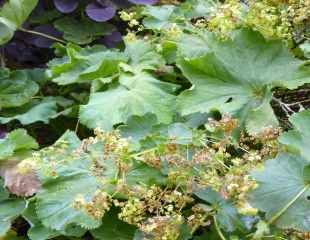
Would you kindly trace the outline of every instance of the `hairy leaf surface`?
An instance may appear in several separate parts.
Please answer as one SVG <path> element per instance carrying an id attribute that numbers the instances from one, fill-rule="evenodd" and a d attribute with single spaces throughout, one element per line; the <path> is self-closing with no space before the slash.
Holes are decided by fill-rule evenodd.
<path id="1" fill-rule="evenodd" d="M 124 222 L 120 220 L 119 221 L 117 209 L 112 208 L 106 215 L 105 215 L 102 221 L 102 225 L 100 228 L 92 230 L 91 233 L 94 237 L 95 239 L 102 240 L 132 240 L 136 229 L 135 227 Z"/>
<path id="2" fill-rule="evenodd" d="M 266 213 L 266 218 L 272 223 L 280 228 L 287 229 L 296 229 L 308 232 L 310 231 L 310 183 L 308 173 L 309 175 L 309 162 L 299 156 L 294 155 L 280 154 L 275 159 L 269 160 L 265 163 L 264 169 L 255 171 L 252 175 L 259 185 L 258 188 L 253 191 L 250 200 L 253 206 Z"/>
<path id="3" fill-rule="evenodd" d="M 9 75 L 0 76 L 0 110 L 2 108 L 17 107 L 29 102 L 32 97 L 40 90 L 38 84 L 30 79 L 28 74 L 22 70 L 20 71 L 14 71 L 8 74 Z"/>
<path id="4" fill-rule="evenodd" d="M 300 112 L 293 115 L 289 118 L 289 120 L 293 125 L 295 130 L 291 130 L 286 132 L 282 134 L 279 138 L 280 143 L 287 145 L 289 150 L 297 151 L 302 157 L 306 159 L 310 162 L 310 147 L 309 149 L 310 143 L 310 113 L 309 109 L 304 111 Z"/>
<path id="5" fill-rule="evenodd" d="M 136 115 L 141 116 L 147 113 L 154 113 L 157 117 L 159 122 L 168 123 L 172 120 L 174 103 L 175 97 L 167 92 L 164 88 L 160 87 L 161 83 L 151 75 L 142 71 L 141 73 L 133 76 L 129 74 L 123 74 L 120 85 L 117 85 L 103 92 L 99 92 L 91 94 L 89 103 L 87 105 L 81 106 L 80 115 L 81 122 L 90 128 L 100 127 L 106 130 L 111 130 L 114 125 L 120 123 L 126 123 L 129 117 Z"/>
<path id="6" fill-rule="evenodd" d="M 28 17 L 37 4 L 39 0 L 8 0 L 1 9 L 0 12 L 0 45 L 1 45 L 7 42 L 13 37 L 14 33 L 23 23 Z"/>
<path id="7" fill-rule="evenodd" d="M 241 124 L 246 126 L 247 130 L 251 133 L 259 132 L 264 127 L 277 125 L 277 121 L 269 103 L 271 99 L 271 89 L 275 87 L 280 87 L 295 88 L 305 83 L 310 81 L 309 72 L 309 67 L 303 66 L 303 62 L 294 58 L 280 41 L 266 41 L 259 33 L 246 29 L 242 29 L 234 36 L 233 40 L 220 41 L 215 38 L 210 38 L 209 43 L 209 50 L 206 50 L 205 55 L 194 58 L 180 58 L 178 64 L 185 76 L 191 81 L 192 85 L 191 89 L 185 91 L 179 96 L 178 101 L 179 109 L 183 115 L 198 112 L 208 112 L 212 110 L 217 110 L 228 113 L 240 118 Z"/>
<path id="8" fill-rule="evenodd" d="M 19 199 L 9 198 L 9 196 L 6 192 L 3 186 L 3 183 L 0 178 L 0 196 L 2 196 L 0 199 L 0 237 L 5 235 L 10 228 L 11 227 L 11 223 L 15 218 L 19 216 L 24 209 L 26 205 L 25 201 L 23 199 Z"/>
<path id="9" fill-rule="evenodd" d="M 38 148 L 38 145 L 34 138 L 28 135 L 26 130 L 22 129 L 17 129 L 7 134 L 7 135 L 4 139 L 0 139 L 0 160 L 9 160 L 8 158 L 13 156 L 14 154 L 22 151 L 34 149 Z"/>

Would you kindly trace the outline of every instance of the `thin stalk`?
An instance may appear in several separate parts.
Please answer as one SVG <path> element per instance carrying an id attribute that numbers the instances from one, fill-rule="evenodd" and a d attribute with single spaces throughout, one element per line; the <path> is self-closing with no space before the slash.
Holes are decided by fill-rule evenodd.
<path id="1" fill-rule="evenodd" d="M 157 147 L 153 147 L 155 148 L 151 148 L 140 152 L 136 153 L 130 155 L 131 158 L 135 158 L 147 153 L 157 150 Z"/>
<path id="2" fill-rule="evenodd" d="M 303 193 L 309 189 L 310 185 L 306 185 L 294 198 L 290 201 L 279 211 L 267 222 L 267 225 L 271 225 L 272 224 L 284 213 L 285 213 L 290 206 L 295 203 L 295 202 Z M 246 237 L 252 237 L 251 240 L 254 240 L 253 235 L 254 234 L 250 234 Z"/>
<path id="3" fill-rule="evenodd" d="M 295 202 L 305 191 L 309 189 L 310 185 L 306 185 L 293 199 L 289 202 L 278 212 L 268 221 L 268 225 L 270 225 L 274 223 L 283 213 L 287 211 L 287 210 L 291 205 L 295 203 Z"/>
<path id="4" fill-rule="evenodd" d="M 5 68 L 6 64 L 5 65 L 5 60 L 4 51 L 2 47 L 0 49 L 0 60 L 1 68 Z"/>
<path id="5" fill-rule="evenodd" d="M 79 129 L 80 119 L 81 118 L 78 118 L 75 128 L 75 133 L 77 134 Z"/>
<path id="6" fill-rule="evenodd" d="M 217 221 L 216 216 L 213 216 L 213 218 L 216 230 L 218 234 L 221 239 L 222 240 L 226 240 L 226 239 L 221 230 L 219 226 Z"/>
<path id="7" fill-rule="evenodd" d="M 50 35 L 35 31 L 22 28 L 21 26 L 19 29 L 20 31 L 32 34 L 38 35 L 52 40 L 57 41 L 61 43 L 66 44 L 66 41 L 63 40 Z"/>

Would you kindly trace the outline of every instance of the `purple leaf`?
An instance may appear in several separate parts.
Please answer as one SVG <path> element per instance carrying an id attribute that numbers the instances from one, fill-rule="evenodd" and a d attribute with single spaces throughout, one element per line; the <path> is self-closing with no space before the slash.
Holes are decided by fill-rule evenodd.
<path id="1" fill-rule="evenodd" d="M 131 4 L 128 0 L 113 0 L 113 4 L 118 8 L 130 8 L 128 7 L 132 6 L 132 2 Z M 96 0 L 99 1 L 103 1 L 101 0 Z"/>
<path id="2" fill-rule="evenodd" d="M 122 36 L 120 32 L 116 30 L 117 31 L 114 31 L 110 34 L 103 37 L 101 41 L 100 39 L 100 43 L 102 43 L 109 48 L 112 48 L 116 46 L 116 45 L 122 41 Z"/>
<path id="3" fill-rule="evenodd" d="M 13 40 L 4 46 L 5 55 L 9 62 L 14 62 L 15 66 L 23 66 L 23 68 L 36 66 L 37 67 L 44 67 L 49 55 L 51 58 L 53 50 L 49 51 L 49 49 L 42 51 L 42 49 L 35 47 L 32 45 L 26 44 L 26 38 L 28 38 L 29 34 L 24 33 L 16 32 L 15 36 Z"/>
<path id="4" fill-rule="evenodd" d="M 6 131 L 5 131 L 1 129 L 0 130 L 0 139 L 1 139 L 5 138 L 6 134 Z"/>
<path id="5" fill-rule="evenodd" d="M 2 7 L 5 2 L 5 0 L 0 0 L 0 7 Z"/>
<path id="6" fill-rule="evenodd" d="M 74 11 L 78 6 L 78 0 L 54 0 L 54 4 L 55 6 L 60 12 L 65 13 L 70 13 Z"/>
<path id="7" fill-rule="evenodd" d="M 150 5 L 154 4 L 158 2 L 158 0 L 127 0 L 130 1 L 131 3 L 145 5 Z"/>
<path id="8" fill-rule="evenodd" d="M 116 7 L 113 5 L 108 1 L 100 1 L 100 3 L 96 2 L 91 3 L 87 5 L 86 10 L 87 15 L 93 20 L 99 22 L 103 22 L 107 21 L 111 19 L 115 16 L 116 12 Z"/>

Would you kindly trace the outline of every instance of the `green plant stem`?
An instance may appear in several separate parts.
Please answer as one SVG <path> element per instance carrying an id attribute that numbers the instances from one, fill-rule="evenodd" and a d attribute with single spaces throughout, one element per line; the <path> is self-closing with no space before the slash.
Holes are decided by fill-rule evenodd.
<path id="1" fill-rule="evenodd" d="M 6 64 L 5 63 L 5 57 L 3 51 L 2 47 L 1 49 L 0 47 L 0 62 L 1 68 L 5 68 Z"/>
<path id="2" fill-rule="evenodd" d="M 293 199 L 289 202 L 278 212 L 266 223 L 269 225 L 273 224 L 284 212 L 286 212 L 289 207 L 293 204 L 294 204 L 295 201 L 310 187 L 310 185 L 306 185 Z"/>
<path id="3" fill-rule="evenodd" d="M 80 119 L 78 118 L 75 128 L 75 133 L 78 134 L 79 127 L 80 123 Z"/>
<path id="4" fill-rule="evenodd" d="M 152 148 L 136 153 L 130 155 L 131 158 L 135 158 L 147 153 L 154 151 L 158 148 L 156 147 Z"/>
<path id="5" fill-rule="evenodd" d="M 57 41 L 61 43 L 66 44 L 66 41 L 63 40 L 55 37 L 51 36 L 50 35 L 35 31 L 22 28 L 21 26 L 19 29 L 19 30 L 25 32 L 32 34 L 38 35 L 49 39 Z"/>
<path id="6" fill-rule="evenodd" d="M 221 230 L 219 226 L 217 221 L 216 216 L 213 216 L 213 218 L 216 230 L 219 236 L 222 240 L 226 240 L 226 239 Z"/>

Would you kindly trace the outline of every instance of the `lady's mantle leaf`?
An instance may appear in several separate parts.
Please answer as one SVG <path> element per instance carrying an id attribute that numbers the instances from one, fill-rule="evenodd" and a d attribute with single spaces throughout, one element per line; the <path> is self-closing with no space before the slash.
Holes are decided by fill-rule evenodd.
<path id="1" fill-rule="evenodd" d="M 113 26 L 107 23 L 96 23 L 87 19 L 83 19 L 82 21 L 78 21 L 73 18 L 68 17 L 64 17 L 54 22 L 54 25 L 56 29 L 64 33 L 64 38 L 68 41 L 78 44 L 86 44 L 90 43 L 98 37 L 110 34 L 114 29 Z"/>
<path id="2" fill-rule="evenodd" d="M 66 176 L 60 176 L 53 180 L 44 181 L 44 184 L 41 191 L 37 195 L 37 213 L 44 226 L 57 230 L 64 230 L 69 224 L 78 224 L 81 226 L 89 229 L 98 227 L 100 224 L 100 220 L 97 220 L 89 216 L 82 210 L 78 210 L 73 208 L 74 199 L 79 195 L 92 197 L 95 192 L 98 188 L 95 178 L 87 173 L 83 166 L 83 162 L 85 167 L 90 167 L 90 165 L 85 163 L 82 159 L 78 164 L 77 160 L 73 160 L 77 166 L 72 166 L 68 169 L 64 169 L 62 174 Z"/>
<path id="3" fill-rule="evenodd" d="M 310 110 L 305 110 L 305 111 L 292 115 L 289 120 L 293 125 L 295 129 L 284 133 L 280 136 L 279 141 L 283 144 L 287 145 L 289 149 L 294 151 L 295 150 L 300 153 L 300 155 L 309 161 L 310 161 L 310 147 L 309 149 L 310 143 Z"/>
<path id="4" fill-rule="evenodd" d="M 269 221 L 269 224 L 273 223 L 280 228 L 287 229 L 295 229 L 308 232 L 310 231 L 310 192 L 309 169 L 309 162 L 298 156 L 292 155 L 280 154 L 274 159 L 267 161 L 263 170 L 257 170 L 252 175 L 259 185 L 257 189 L 253 191 L 250 197 L 250 201 L 253 206 L 266 213 L 266 217 Z"/>
<path id="5" fill-rule="evenodd" d="M 237 228 L 241 229 L 244 227 L 239 214 L 238 213 L 235 207 L 229 202 L 225 200 L 216 192 L 210 188 L 206 188 L 208 189 L 199 189 L 193 192 L 199 198 L 212 205 L 212 207 L 216 212 L 216 217 L 221 227 L 222 228 L 226 231 L 231 232 L 235 230 Z"/>
<path id="6" fill-rule="evenodd" d="M 90 200 L 98 189 L 100 185 L 91 170 L 92 168 L 93 159 L 88 155 L 84 153 L 78 154 L 72 154 L 73 148 L 76 148 L 76 138 L 68 131 L 55 145 L 50 148 L 44 149 L 39 153 L 44 161 L 38 163 L 40 166 L 38 173 L 42 182 L 42 189 L 36 194 L 37 202 L 37 207 L 36 205 L 38 219 L 42 222 L 45 227 L 59 231 L 63 231 L 73 224 L 88 229 L 96 228 L 100 225 L 101 220 L 90 216 L 82 209 L 78 209 L 74 208 L 74 202 L 77 197 L 81 196 L 86 198 L 86 200 Z"/>
<path id="7" fill-rule="evenodd" d="M 155 115 L 153 114 L 148 113 L 148 114 L 141 116 L 133 116 L 129 118 L 126 125 L 122 125 L 118 127 L 118 129 L 123 137 L 125 138 L 129 138 L 133 146 L 131 147 L 137 150 L 141 147 L 140 144 L 140 140 L 144 139 L 149 135 L 151 134 L 152 130 L 152 129 L 157 123 L 157 119 Z"/>
<path id="8" fill-rule="evenodd" d="M 3 186 L 3 182 L 0 180 L 0 209 L 0 237 L 5 235 L 10 228 L 11 226 L 11 221 L 18 217 L 24 209 L 26 205 L 24 200 L 22 199 L 17 199 L 9 198 L 9 196 L 6 192 Z"/>
<path id="9" fill-rule="evenodd" d="M 35 100 L 32 101 L 27 104 L 17 108 L 11 108 L 6 111 L 1 113 L 0 118 L 0 123 L 5 124 L 9 122 L 14 120 L 18 120 L 20 123 L 24 125 L 29 124 L 36 122 L 41 121 L 45 123 L 48 123 L 50 119 L 56 116 L 57 116 L 57 101 L 52 97 L 47 97 L 41 101 Z"/>
<path id="10" fill-rule="evenodd" d="M 28 237 L 32 240 L 45 240 L 57 237 L 61 235 L 67 236 L 71 236 L 80 237 L 85 234 L 86 230 L 74 225 L 70 226 L 64 231 L 59 231 L 53 230 L 49 228 L 46 228 L 39 220 L 36 213 L 36 205 L 35 200 L 33 201 L 29 201 L 27 207 L 23 213 L 22 215 L 27 221 L 30 225 L 31 226 L 27 233 Z"/>
<path id="11" fill-rule="evenodd" d="M 157 117 L 159 122 L 168 123 L 172 120 L 174 103 L 175 97 L 165 91 L 161 85 L 166 85 L 155 79 L 151 74 L 144 72 L 140 72 L 139 74 L 133 75 L 123 73 L 123 78 L 119 80 L 121 84 L 115 86 L 103 92 L 98 92 L 91 95 L 88 104 L 81 106 L 80 113 L 80 117 L 81 123 L 85 124 L 87 127 L 92 128 L 100 127 L 106 130 L 111 130 L 114 125 L 120 123 L 126 123 L 129 118 L 134 115 L 141 116 L 147 113 L 154 113 Z"/>
<path id="12" fill-rule="evenodd" d="M 136 229 L 134 226 L 119 220 L 118 215 L 117 209 L 111 209 L 104 217 L 102 221 L 102 225 L 100 228 L 92 230 L 91 233 L 94 237 L 95 238 L 101 240 L 132 240 Z"/>
<path id="13" fill-rule="evenodd" d="M 29 150 L 38 148 L 38 145 L 36 141 L 32 137 L 27 134 L 26 130 L 22 129 L 18 129 L 13 131 L 6 135 L 5 139 L 0 139 L 0 161 L 3 160 L 8 160 L 8 158 L 13 156 L 14 154 L 19 152 L 20 151 Z"/>
<path id="14" fill-rule="evenodd" d="M 154 70 L 159 67 L 163 65 L 164 65 L 164 60 L 161 55 L 157 53 L 154 49 L 155 46 L 150 43 L 151 42 L 140 40 L 134 40 L 136 41 L 127 42 L 126 45 L 125 54 L 128 56 L 129 60 L 129 65 L 133 67 L 132 70 L 138 70 L 136 71 L 145 70 Z"/>
<path id="15" fill-rule="evenodd" d="M 294 58 L 288 51 L 282 43 L 278 41 L 267 41 L 260 34 L 247 29 L 243 29 L 237 33 L 233 40 L 221 41 L 214 38 L 210 38 L 209 43 L 209 50 L 206 50 L 205 55 L 190 59 L 182 58 L 177 62 L 184 74 L 192 82 L 192 88 L 183 92 L 179 97 L 178 101 L 179 109 L 183 115 L 198 112 L 208 112 L 215 109 L 232 114 L 240 118 L 242 124 L 250 126 L 247 130 L 251 133 L 259 132 L 263 128 L 272 125 L 276 125 L 277 122 L 269 102 L 271 99 L 271 88 L 281 86 L 291 88 L 295 88 L 305 83 L 310 81 L 309 73 L 310 69 L 303 66 L 303 62 Z M 261 122 L 261 115 L 270 116 L 267 121 Z M 252 128 L 257 124 L 257 129 Z"/>
<path id="16" fill-rule="evenodd" d="M 144 26 L 149 29 L 156 29 L 158 30 L 168 28 L 174 23 L 174 19 L 170 19 L 175 9 L 175 6 L 171 5 L 164 5 L 162 6 L 149 6 L 145 7 L 143 14 L 147 16 L 143 21 Z"/>
<path id="17" fill-rule="evenodd" d="M 9 75 L 0 76 L 0 110 L 2 108 L 17 107 L 22 105 L 26 103 L 38 92 L 39 88 L 38 84 L 30 79 L 29 78 L 29 74 L 25 71 L 16 71 L 9 73 Z"/>
<path id="18" fill-rule="evenodd" d="M 38 0 L 8 0 L 4 5 L 0 11 L 0 45 L 1 45 L 7 42 L 13 37 L 14 33 L 23 23 L 28 17 L 37 4 Z"/>
<path id="19" fill-rule="evenodd" d="M 174 107 L 175 97 L 173 94 L 177 87 L 176 85 L 160 81 L 146 70 L 154 70 L 165 63 L 162 57 L 153 50 L 152 45 L 148 42 L 137 40 L 127 44 L 125 53 L 128 58 L 127 63 L 121 62 L 119 65 L 118 83 L 111 84 L 109 88 L 105 91 L 91 94 L 88 104 L 80 107 L 80 118 L 81 122 L 90 128 L 100 127 L 106 130 L 111 130 L 115 124 L 124 123 L 132 116 L 141 116 L 147 113 L 151 113 L 155 114 L 159 122 L 164 123 L 169 123 L 172 119 L 174 112 Z"/>
<path id="20" fill-rule="evenodd" d="M 108 50 L 103 47 L 97 46 L 90 48 L 89 47 L 82 49 L 80 49 L 75 46 L 69 43 L 66 49 L 66 55 L 62 58 L 58 58 L 53 60 L 49 62 L 49 66 L 48 75 L 53 78 L 53 81 L 60 85 L 65 85 L 74 83 L 87 82 L 97 80 L 101 80 L 111 76 L 118 72 L 118 64 L 121 62 L 126 62 L 127 60 L 123 53 L 116 51 Z"/>

